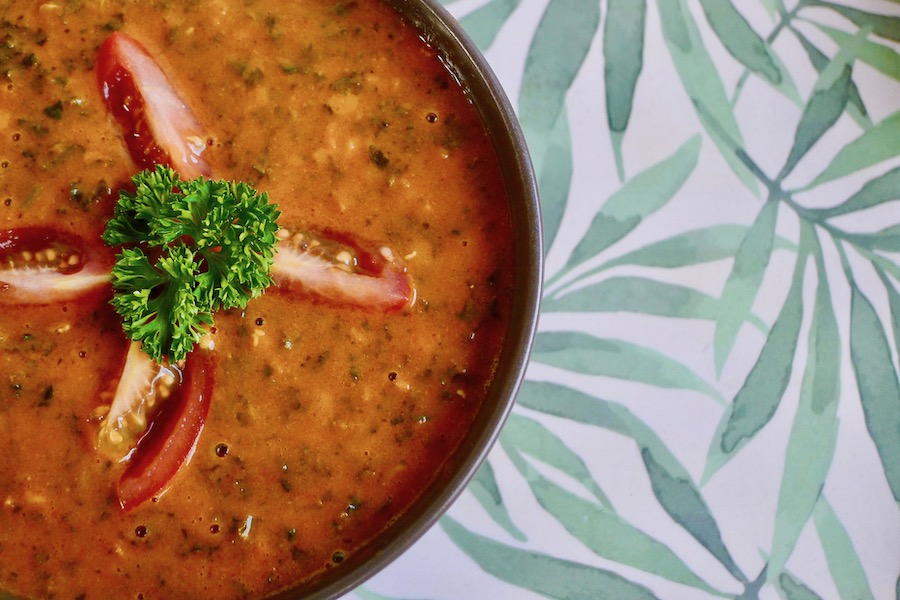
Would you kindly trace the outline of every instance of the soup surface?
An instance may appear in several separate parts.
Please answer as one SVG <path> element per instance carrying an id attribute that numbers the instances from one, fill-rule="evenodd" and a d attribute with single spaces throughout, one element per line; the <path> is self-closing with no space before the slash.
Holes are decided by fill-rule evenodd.
<path id="1" fill-rule="evenodd" d="M 110 293 L 43 304 L 0 302 L 0 589 L 24 598 L 243 598 L 264 596 L 333 568 L 383 530 L 426 488 L 462 438 L 484 398 L 506 329 L 511 292 L 512 258 L 507 203 L 493 150 L 465 93 L 416 30 L 376 0 L 267 2 L 250 0 L 48 2 L 0 1 L 0 231 L 39 226 L 97 242 L 117 196 L 116 192 L 136 171 L 120 128 L 103 104 L 95 71 L 99 47 L 117 30 L 139 41 L 156 60 L 207 133 L 205 157 L 216 177 L 250 182 L 279 205 L 283 227 L 343 232 L 373 249 L 386 247 L 403 260 L 415 290 L 414 303 L 399 311 L 356 306 L 273 287 L 242 310 L 216 314 L 212 405 L 191 461 L 178 472 L 165 494 L 126 512 L 113 492 L 127 464 L 97 451 L 98 420 L 119 382 L 128 345 L 118 317 L 106 301 Z"/>

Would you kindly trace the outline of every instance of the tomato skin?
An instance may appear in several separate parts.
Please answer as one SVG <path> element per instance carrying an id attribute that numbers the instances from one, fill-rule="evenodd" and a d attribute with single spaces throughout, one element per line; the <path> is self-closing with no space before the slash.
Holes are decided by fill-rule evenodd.
<path id="1" fill-rule="evenodd" d="M 333 304 L 384 311 L 397 311 L 411 306 L 415 300 L 415 291 L 407 271 L 386 246 L 372 251 L 372 245 L 362 243 L 347 234 L 328 230 L 321 235 L 308 232 L 298 233 L 283 228 L 272 268 L 273 277 L 279 291 L 309 295 L 316 299 Z"/>
<path id="2" fill-rule="evenodd" d="M 97 64 L 98 84 L 108 110 L 123 129 L 125 142 L 133 161 L 142 168 L 149 168 L 156 164 L 172 166 L 185 177 L 191 179 L 201 176 L 209 177 L 213 171 L 202 156 L 207 143 L 202 127 L 194 114 L 179 96 L 166 75 L 156 61 L 139 42 L 119 31 L 109 36 L 100 49 Z"/>
<path id="3" fill-rule="evenodd" d="M 24 227 L 10 230 L 0 230 L 0 305 L 17 306 L 35 306 L 105 296 L 110 293 L 109 275 L 113 260 L 112 251 L 94 242 L 90 242 L 74 234 L 49 227 Z"/>
<path id="4" fill-rule="evenodd" d="M 205 350 L 196 350 L 189 355 L 184 368 L 184 380 L 174 395 L 162 406 L 130 456 L 128 466 L 119 481 L 116 492 L 121 507 L 126 511 L 130 511 L 149 500 L 158 498 L 166 491 L 177 472 L 191 460 L 207 417 L 213 392 L 215 363 Z"/>

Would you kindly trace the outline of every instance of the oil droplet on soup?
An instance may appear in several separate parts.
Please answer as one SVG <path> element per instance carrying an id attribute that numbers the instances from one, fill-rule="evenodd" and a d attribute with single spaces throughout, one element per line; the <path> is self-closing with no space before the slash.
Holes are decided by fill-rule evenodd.
<path id="1" fill-rule="evenodd" d="M 45 227 L 65 232 L 66 243 L 24 248 L 8 257 L 15 265 L 50 266 L 63 277 L 80 269 L 72 240 L 98 240 L 112 209 L 107 190 L 119 190 L 139 168 L 97 86 L 97 51 L 114 31 L 141 42 L 202 126 L 203 159 L 217 178 L 248 181 L 278 204 L 289 232 L 340 232 L 390 252 L 372 256 L 376 270 L 361 268 L 355 244 L 324 245 L 319 262 L 351 276 L 387 275 L 391 310 L 292 289 L 289 293 L 266 293 L 241 310 L 215 315 L 215 392 L 189 464 L 177 471 L 166 490 L 127 512 L 113 494 L 130 457 L 111 457 L 95 449 L 99 422 L 128 346 L 116 314 L 105 302 L 77 294 L 0 311 L 0 590 L 25 598 L 60 596 L 99 598 L 252 598 L 309 582 L 326 570 L 342 569 L 420 495 L 458 445 L 483 401 L 508 323 L 513 262 L 507 202 L 496 158 L 473 106 L 436 54 L 410 25 L 377 0 L 347 2 L 211 0 L 166 3 L 119 0 L 73 4 L 10 1 L 2 8 L 0 65 L 8 82 L 0 96 L 0 120 L 9 124 L 0 140 L 0 232 Z M 399 283 L 407 277 L 416 290 L 413 299 Z M 284 262 L 288 280 L 297 264 Z"/>

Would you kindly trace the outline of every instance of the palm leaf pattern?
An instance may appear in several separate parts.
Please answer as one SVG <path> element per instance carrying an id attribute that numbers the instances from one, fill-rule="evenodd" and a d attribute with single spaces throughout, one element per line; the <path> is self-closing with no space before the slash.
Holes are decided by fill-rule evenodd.
<path id="1" fill-rule="evenodd" d="M 542 320 L 526 382 L 499 445 L 435 536 L 472 560 L 471 589 L 492 597 L 604 598 L 888 598 L 900 593 L 900 229 L 896 203 L 900 198 L 900 5 L 895 1 L 756 0 L 490 0 L 476 2 L 446 3 L 505 78 L 532 152 L 543 200 L 547 269 Z M 524 52 L 524 62 L 505 61 L 506 52 Z"/>

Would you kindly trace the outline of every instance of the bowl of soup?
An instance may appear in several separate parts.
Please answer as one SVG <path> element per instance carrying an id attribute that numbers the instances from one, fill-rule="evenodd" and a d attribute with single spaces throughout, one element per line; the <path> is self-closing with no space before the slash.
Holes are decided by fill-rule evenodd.
<path id="1" fill-rule="evenodd" d="M 485 458 L 511 408 L 524 373 L 537 320 L 542 266 L 538 195 L 524 140 L 499 83 L 473 44 L 442 8 L 430 0 L 273 1 L 217 0 L 81 3 L 12 1 L 0 14 L 0 316 L 0 592 L 14 598 L 262 598 L 337 597 L 363 582 L 410 546 L 448 509 Z M 101 241 L 122 195 L 135 193 L 135 174 L 164 168 L 182 179 L 247 183 L 278 207 L 272 285 L 241 307 L 218 310 L 186 360 L 155 358 L 124 333 L 109 275 L 124 250 Z M 144 301 L 165 305 L 166 294 L 150 292 Z"/>

